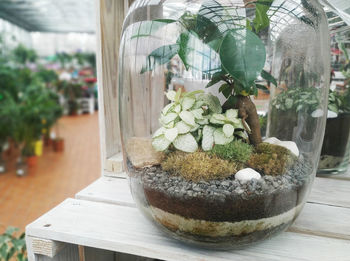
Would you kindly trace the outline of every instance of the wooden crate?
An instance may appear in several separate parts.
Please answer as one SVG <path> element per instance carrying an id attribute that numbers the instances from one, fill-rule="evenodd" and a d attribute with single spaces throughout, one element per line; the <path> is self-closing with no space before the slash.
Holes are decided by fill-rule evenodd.
<path id="1" fill-rule="evenodd" d="M 224 261 L 243 260 L 247 261 L 282 260 L 338 260 L 350 260 L 350 173 L 316 179 L 311 195 L 303 211 L 294 224 L 289 230 L 274 238 L 257 245 L 234 251 L 211 251 L 192 247 L 181 243 L 165 235 L 150 224 L 136 208 L 130 193 L 125 174 L 122 167 L 122 158 L 120 154 L 120 142 L 118 116 L 117 61 L 123 18 L 132 0 L 96 0 L 98 31 L 98 51 L 97 61 L 98 69 L 100 136 L 101 140 L 102 177 L 76 195 L 75 199 L 68 199 L 26 227 L 26 241 L 30 261 L 45 260 L 65 261 L 78 260 L 98 261 L 131 260 L 152 260 L 157 259 L 173 261 Z"/>

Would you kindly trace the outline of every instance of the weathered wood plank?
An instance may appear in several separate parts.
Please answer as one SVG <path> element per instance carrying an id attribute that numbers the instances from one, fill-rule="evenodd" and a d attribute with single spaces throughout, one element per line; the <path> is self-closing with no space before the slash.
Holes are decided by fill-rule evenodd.
<path id="1" fill-rule="evenodd" d="M 308 199 L 308 202 L 323 204 L 341 207 L 345 207 L 350 208 L 350 181 L 336 179 L 324 178 L 316 178 L 310 195 Z"/>
<path id="2" fill-rule="evenodd" d="M 131 193 L 129 188 L 127 179 L 122 178 L 102 177 L 78 193 L 74 196 L 79 199 L 91 201 L 102 202 L 108 203 L 125 206 L 135 206 Z"/>
<path id="3" fill-rule="evenodd" d="M 47 256 L 41 255 L 35 255 L 35 261 L 78 261 L 79 259 L 78 247 L 76 245 L 72 244 L 67 244 L 67 246 L 58 253 L 55 257 L 51 258 Z"/>
<path id="4" fill-rule="evenodd" d="M 119 154 L 116 154 L 111 157 L 106 159 L 106 165 L 105 170 L 109 172 L 114 174 L 115 175 L 123 172 L 123 160 L 122 153 L 117 153 Z"/>
<path id="5" fill-rule="evenodd" d="M 31 243 L 32 241 L 32 245 L 33 253 L 36 254 L 44 255 L 52 258 L 66 246 L 66 244 L 65 243 L 56 241 L 33 237 Z"/>
<path id="6" fill-rule="evenodd" d="M 99 100 L 99 120 L 101 147 L 102 168 L 105 169 L 107 164 L 106 160 L 116 154 L 120 151 L 119 123 L 118 106 L 118 90 L 117 86 L 118 76 L 118 64 L 119 44 L 120 40 L 125 8 L 124 1 L 104 0 L 96 0 L 97 20 L 97 68 Z"/>
<path id="7" fill-rule="evenodd" d="M 337 238 L 350 240 L 350 208 L 337 207 L 319 204 L 307 203 L 297 219 L 294 223 L 289 230 L 290 231 L 314 235 Z"/>
<path id="8" fill-rule="evenodd" d="M 201 260 L 205 261 L 234 260 L 327 260 L 347 260 L 350 247 L 350 241 L 289 232 L 283 233 L 279 236 L 252 247 L 234 251 L 208 251 L 190 247 L 166 236 L 153 226 L 142 216 L 136 208 L 95 202 L 68 199 L 61 204 L 28 226 L 27 235 L 45 238 L 92 247 L 164 260 Z M 48 227 L 44 225 L 52 224 Z"/>

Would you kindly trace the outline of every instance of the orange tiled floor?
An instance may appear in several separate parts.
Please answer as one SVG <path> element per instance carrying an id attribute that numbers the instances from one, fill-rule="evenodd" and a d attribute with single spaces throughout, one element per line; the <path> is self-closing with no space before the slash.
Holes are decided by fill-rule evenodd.
<path id="1" fill-rule="evenodd" d="M 39 158 L 37 166 L 31 169 L 28 176 L 19 178 L 15 174 L 14 166 L 5 174 L 0 175 L 0 235 L 4 228 L 10 225 L 18 227 L 23 231 L 27 224 L 31 222 L 68 197 L 74 197 L 74 194 L 95 180 L 100 176 L 100 157 L 98 129 L 98 116 L 96 112 L 94 115 L 86 115 L 67 117 L 62 118 L 60 122 L 60 129 L 61 135 L 65 140 L 65 151 L 61 153 L 53 152 L 51 147 L 45 147 L 43 156 Z"/>

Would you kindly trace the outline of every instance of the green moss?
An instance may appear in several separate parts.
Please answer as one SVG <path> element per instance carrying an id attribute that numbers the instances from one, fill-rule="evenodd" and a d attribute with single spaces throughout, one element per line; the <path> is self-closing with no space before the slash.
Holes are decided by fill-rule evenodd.
<path id="1" fill-rule="evenodd" d="M 181 152 L 175 152 L 169 154 L 167 158 L 163 161 L 162 166 L 163 170 L 179 175 L 188 180 L 196 181 L 205 180 L 222 179 L 232 175 L 237 172 L 237 165 L 230 161 L 222 159 L 214 155 L 204 152 L 185 153 Z"/>
<path id="2" fill-rule="evenodd" d="M 227 160 L 232 160 L 244 163 L 248 161 L 253 151 L 253 146 L 250 145 L 239 140 L 237 140 L 225 145 L 215 145 L 211 152 L 221 158 Z"/>
<path id="3" fill-rule="evenodd" d="M 266 175 L 270 175 L 275 176 L 284 174 L 289 167 L 293 164 L 296 159 L 295 155 L 294 155 L 287 149 L 281 146 L 271 144 L 267 143 L 260 143 L 256 148 L 256 152 L 250 158 L 248 162 L 248 166 Z"/>

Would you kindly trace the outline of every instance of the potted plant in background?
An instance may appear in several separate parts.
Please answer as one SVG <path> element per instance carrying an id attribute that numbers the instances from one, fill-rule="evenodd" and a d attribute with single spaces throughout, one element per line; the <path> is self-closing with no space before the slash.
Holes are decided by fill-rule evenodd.
<path id="1" fill-rule="evenodd" d="M 68 114 L 73 116 L 78 114 L 78 111 L 80 107 L 77 99 L 83 97 L 83 93 L 82 84 L 78 82 L 58 81 L 57 84 L 57 91 L 63 94 L 64 97 L 67 103 L 68 109 Z"/>
<path id="2" fill-rule="evenodd" d="M 318 169 L 318 174 L 334 174 L 341 173 L 347 170 L 348 168 L 350 157 L 350 90 L 348 85 L 346 90 L 342 92 L 334 91 L 330 91 L 329 97 L 328 114 L 324 139 Z"/>
<path id="3" fill-rule="evenodd" d="M 12 100 L 11 105 L 11 115 L 15 123 L 12 135 L 13 138 L 21 152 L 17 165 L 17 175 L 24 175 L 26 172 L 26 165 L 33 166 L 36 164 L 35 146 L 35 142 L 40 139 L 43 131 L 47 126 L 48 121 L 54 122 L 54 121 L 60 113 L 60 107 L 57 103 L 57 96 L 55 95 L 43 85 L 33 85 L 27 86 L 19 96 L 18 99 L 18 103 Z M 27 162 L 25 163 L 24 158 Z"/>
<path id="4" fill-rule="evenodd" d="M 120 50 L 119 93 L 119 112 L 124 161 L 129 178 L 131 191 L 139 208 L 160 227 L 176 238 L 202 246 L 225 248 L 242 246 L 270 236 L 287 228 L 293 221 L 303 206 L 316 171 L 315 160 L 319 155 L 325 117 L 317 117 L 314 123 L 316 134 L 310 142 L 314 149 L 310 154 L 305 148 L 299 134 L 282 141 L 273 136 L 262 141 L 259 117 L 251 96 L 257 95 L 259 89 L 265 90 L 267 81 L 287 92 L 291 86 L 282 75 L 288 72 L 287 68 L 275 63 L 286 58 L 293 62 L 298 48 L 289 48 L 287 53 L 274 47 L 288 43 L 289 31 L 297 31 L 293 39 L 300 43 L 306 34 L 311 48 L 327 52 L 326 41 L 319 35 L 329 35 L 318 30 L 328 27 L 321 5 L 284 1 L 274 5 L 272 1 L 257 1 L 246 5 L 233 1 L 183 1 L 184 12 L 176 11 L 176 16 L 158 17 L 156 11 L 152 21 L 134 21 L 133 16 L 127 17 Z M 321 60 L 311 52 L 305 52 L 304 59 L 317 66 L 312 85 L 311 76 L 302 81 L 314 89 L 323 97 L 328 89 L 328 82 L 322 81 L 328 74 L 329 59 Z M 173 61 L 180 65 L 179 77 L 199 82 L 202 90 L 190 91 L 184 85 L 176 91 L 166 89 L 159 82 L 166 83 L 164 75 Z M 304 114 L 297 110 L 297 128 L 305 127 L 312 120 L 311 111 L 303 110 Z M 294 79 L 302 75 L 292 69 L 287 79 Z M 306 66 L 299 69 L 305 75 L 316 68 Z M 316 108 L 326 109 L 326 105 L 318 101 Z M 152 8 L 169 8 L 166 2 Z M 271 74 L 265 70 L 266 63 L 272 66 Z M 146 2 L 137 7 L 149 11 Z M 299 103 L 303 106 L 310 100 L 306 99 Z M 293 122 L 288 121 L 287 126 L 294 128 Z M 274 46 L 265 46 L 266 42 L 272 42 Z M 218 90 L 217 95 L 212 95 L 211 90 Z M 260 83 L 261 78 L 265 80 L 265 84 Z M 266 52 L 276 50 L 274 54 Z"/>

